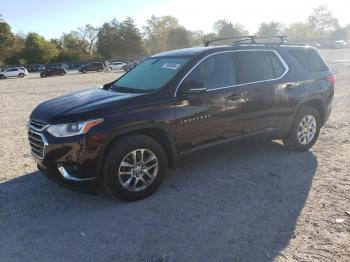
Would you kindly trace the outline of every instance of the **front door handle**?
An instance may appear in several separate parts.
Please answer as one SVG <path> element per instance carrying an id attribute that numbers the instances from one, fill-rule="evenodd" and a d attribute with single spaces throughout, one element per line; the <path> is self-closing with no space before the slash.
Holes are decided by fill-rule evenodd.
<path id="1" fill-rule="evenodd" d="M 289 90 L 291 90 L 295 88 L 295 85 L 291 83 L 288 83 L 284 85 L 284 89 Z"/>
<path id="2" fill-rule="evenodd" d="M 230 96 L 229 95 L 228 100 L 232 101 L 236 101 L 240 100 L 242 96 L 240 95 L 234 94 Z"/>
<path id="3" fill-rule="evenodd" d="M 248 98 L 248 92 L 243 92 L 239 94 L 232 94 L 232 95 L 228 97 L 228 101 L 229 100 L 233 102 L 246 102 L 248 101 L 247 96 Z"/>

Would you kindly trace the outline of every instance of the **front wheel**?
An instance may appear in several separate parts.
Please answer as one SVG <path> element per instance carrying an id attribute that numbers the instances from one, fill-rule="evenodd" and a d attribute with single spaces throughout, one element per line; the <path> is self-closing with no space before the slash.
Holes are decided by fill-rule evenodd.
<path id="1" fill-rule="evenodd" d="M 3 75 L 0 75 L 0 79 L 5 79 L 7 78 Z"/>
<path id="2" fill-rule="evenodd" d="M 111 194 L 125 201 L 133 201 L 145 198 L 155 192 L 160 185 L 165 175 L 167 167 L 167 158 L 163 148 L 156 140 L 144 135 L 133 135 L 124 138 L 114 144 L 108 154 L 104 167 L 104 184 L 107 191 Z"/>
<path id="3" fill-rule="evenodd" d="M 21 72 L 18 76 L 20 77 L 18 78 L 23 78 L 25 75 L 22 73 Z"/>
<path id="4" fill-rule="evenodd" d="M 321 119 L 319 114 L 317 110 L 312 107 L 308 106 L 302 106 L 299 110 L 289 134 L 287 138 L 283 139 L 283 143 L 292 149 L 299 151 L 305 151 L 311 148 L 316 142 L 318 138 L 320 132 L 321 124 Z"/>

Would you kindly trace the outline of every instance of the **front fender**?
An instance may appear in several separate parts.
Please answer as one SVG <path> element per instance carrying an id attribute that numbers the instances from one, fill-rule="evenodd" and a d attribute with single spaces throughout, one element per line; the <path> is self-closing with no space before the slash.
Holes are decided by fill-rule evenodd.
<path id="1" fill-rule="evenodd" d="M 175 167 L 178 161 L 178 153 L 175 141 L 166 123 L 157 122 L 148 123 L 136 124 L 125 127 L 118 128 L 118 129 L 107 134 L 106 134 L 105 138 L 101 147 L 100 153 L 97 162 L 97 167 L 96 174 L 99 182 L 101 183 L 102 179 L 103 167 L 105 157 L 107 154 L 110 146 L 119 139 L 120 139 L 124 136 L 137 133 L 149 135 L 161 143 L 167 153 L 170 167 Z M 166 139 L 166 144 L 155 137 L 153 137 L 150 133 L 158 130 L 162 132 L 164 135 L 163 139 Z"/>

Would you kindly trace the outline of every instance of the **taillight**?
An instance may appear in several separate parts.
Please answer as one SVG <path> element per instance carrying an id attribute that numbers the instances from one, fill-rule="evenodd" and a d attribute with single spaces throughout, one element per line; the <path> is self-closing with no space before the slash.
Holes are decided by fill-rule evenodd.
<path id="1" fill-rule="evenodd" d="M 328 76 L 327 76 L 325 80 L 329 82 L 333 85 L 335 85 L 336 81 L 336 76 L 334 75 L 330 75 Z"/>

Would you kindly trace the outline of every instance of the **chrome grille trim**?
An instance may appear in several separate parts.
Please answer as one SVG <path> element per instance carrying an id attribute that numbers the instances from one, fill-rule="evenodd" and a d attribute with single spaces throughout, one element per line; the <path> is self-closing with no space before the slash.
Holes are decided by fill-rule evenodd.
<path id="1" fill-rule="evenodd" d="M 29 122 L 28 129 L 28 139 L 31 150 L 31 154 L 35 157 L 39 159 L 43 159 L 45 155 L 46 146 L 48 145 L 47 141 L 45 137 L 42 132 L 50 125 L 45 125 L 41 123 L 30 120 Z"/>
<path id="2" fill-rule="evenodd" d="M 30 120 L 29 123 L 29 129 L 31 129 L 38 132 L 42 132 L 44 130 L 48 127 L 49 127 L 49 124 L 46 124 L 46 125 L 42 123 L 32 120 Z"/>

